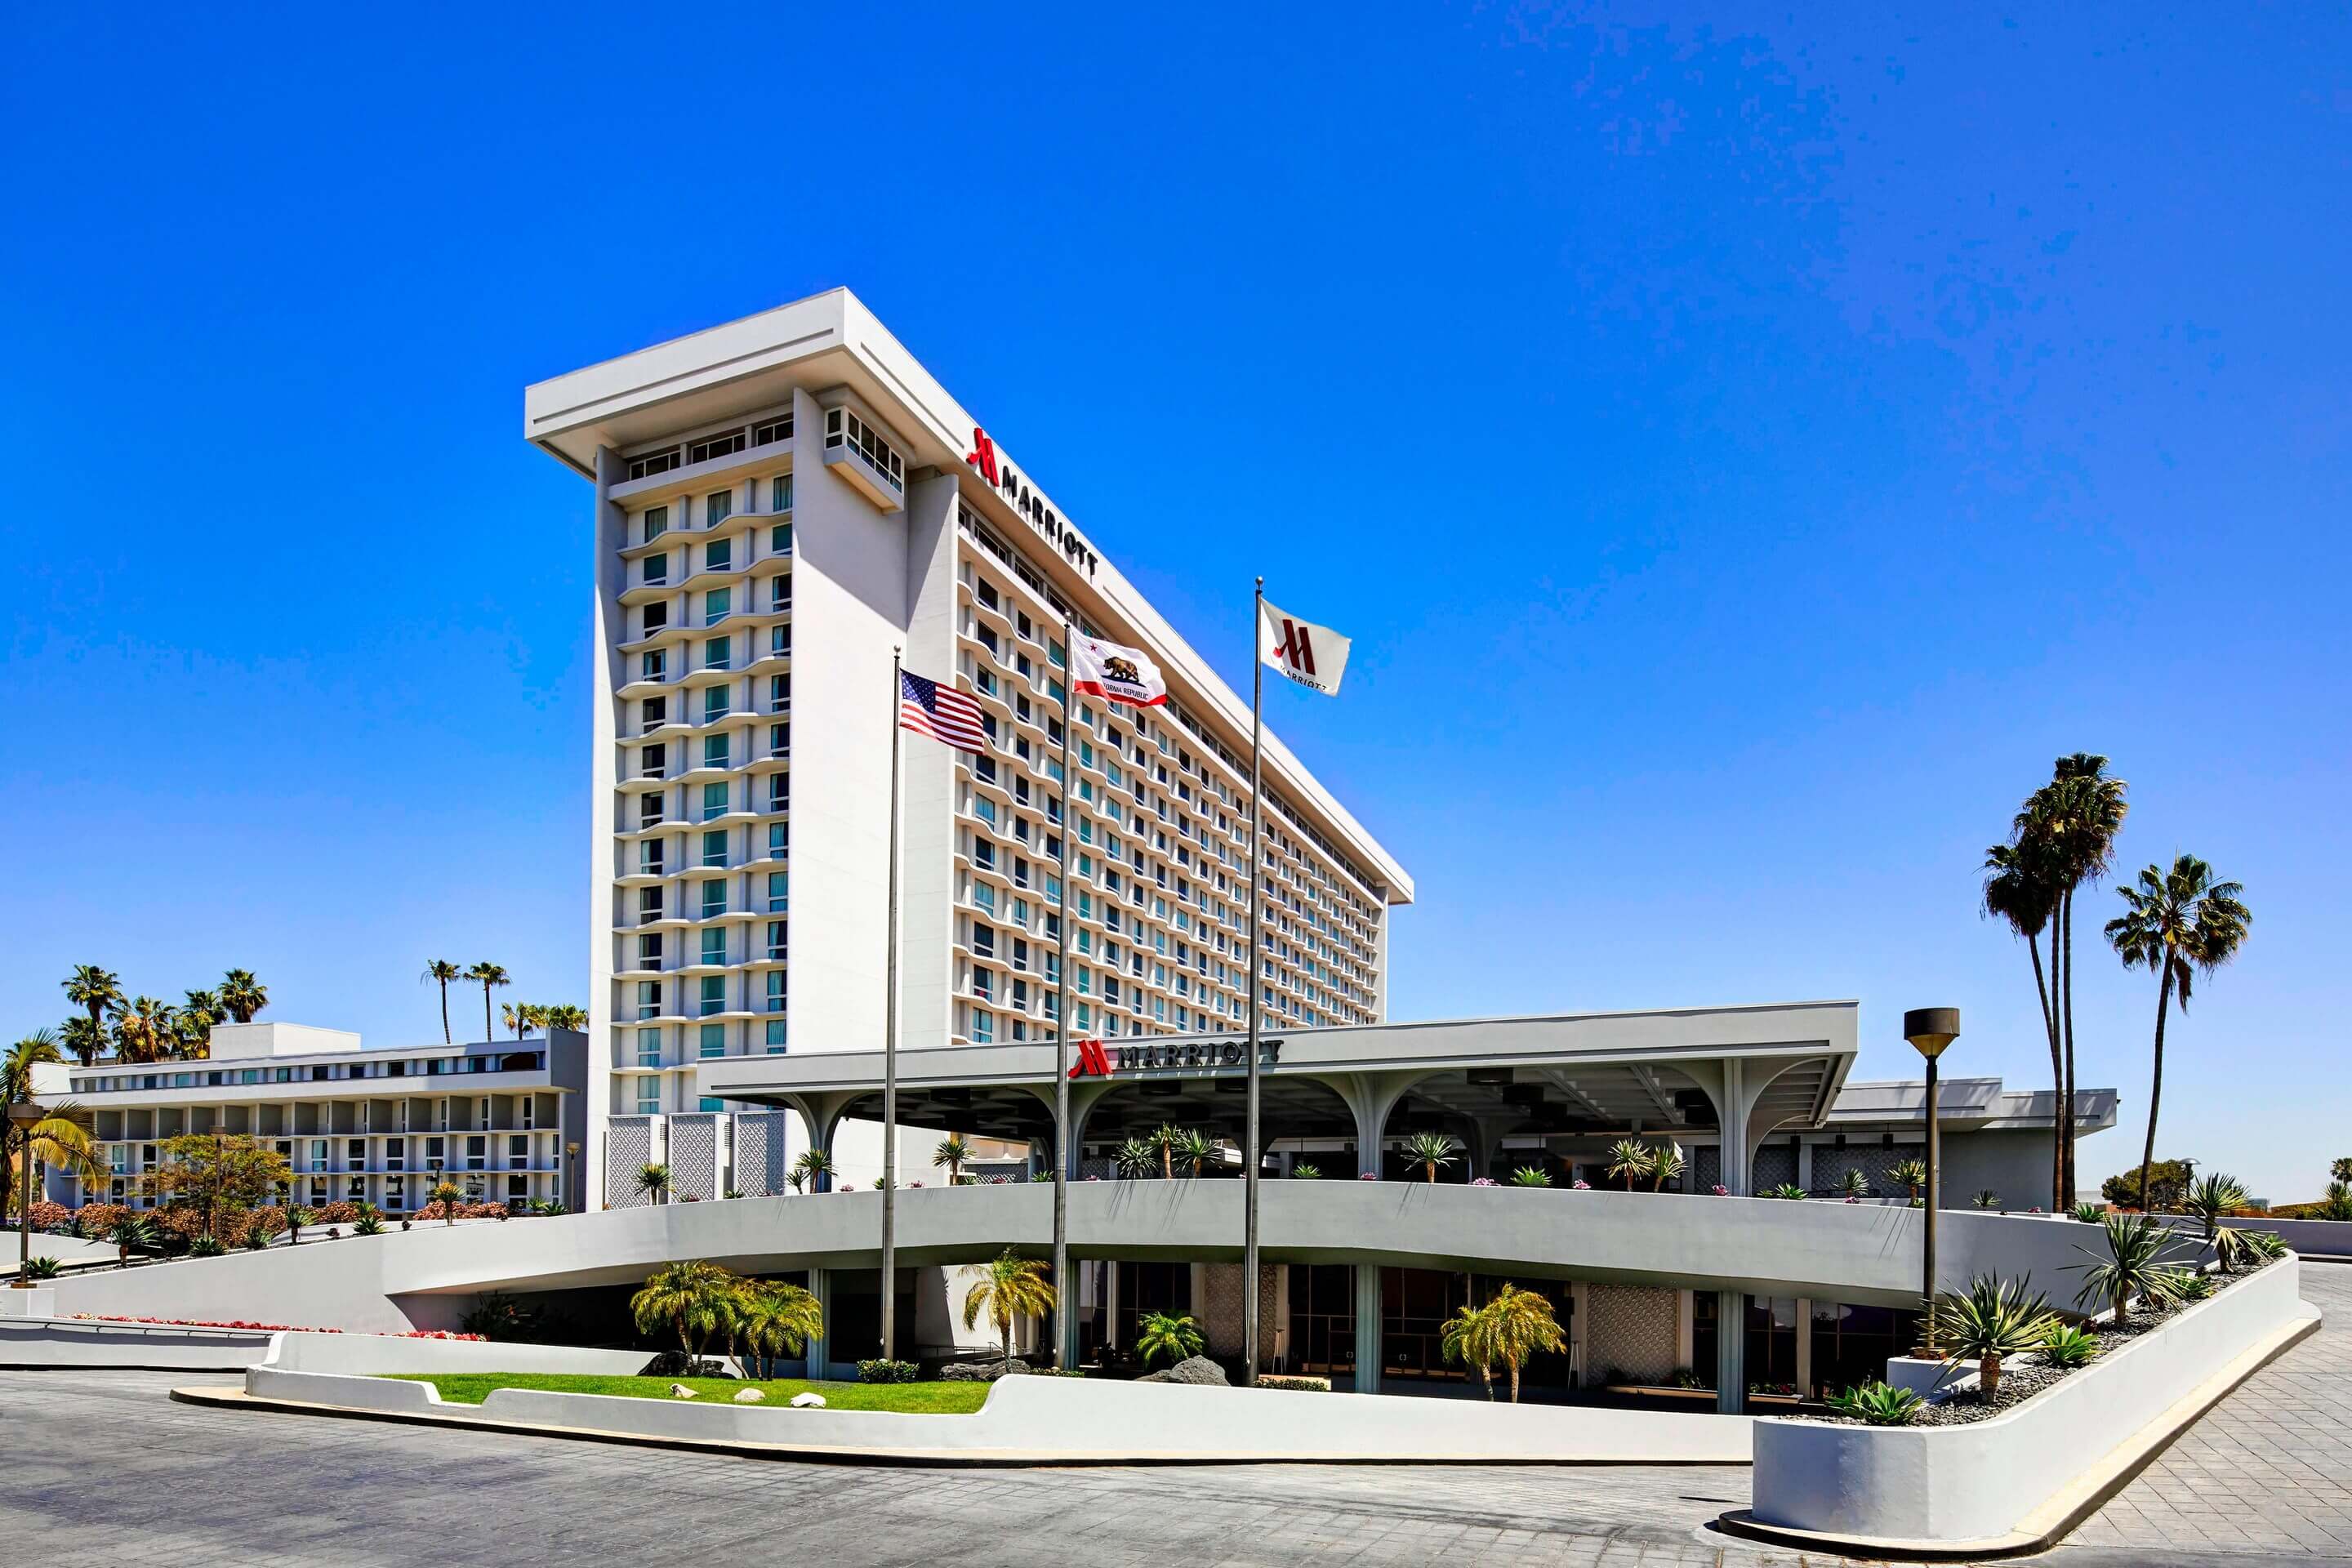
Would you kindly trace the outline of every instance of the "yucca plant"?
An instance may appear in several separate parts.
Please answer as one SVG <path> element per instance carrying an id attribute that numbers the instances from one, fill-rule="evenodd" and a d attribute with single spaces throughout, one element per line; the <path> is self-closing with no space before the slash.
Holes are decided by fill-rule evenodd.
<path id="1" fill-rule="evenodd" d="M 111 1226 L 108 1237 L 118 1247 L 118 1268 L 128 1268 L 132 1249 L 153 1250 L 160 1246 L 159 1230 L 151 1216 L 142 1214 L 127 1213 L 119 1216 Z"/>
<path id="2" fill-rule="evenodd" d="M 2220 1220 L 2246 1206 L 2249 1201 L 2248 1193 L 2235 1178 L 2225 1173 L 2214 1173 L 2192 1181 L 2187 1188 L 2181 1205 L 2183 1211 L 2195 1215 L 2202 1222 L 2206 1239 L 2214 1240 Z"/>
<path id="3" fill-rule="evenodd" d="M 2352 1221 L 2352 1184 L 2341 1180 L 2332 1180 L 2327 1186 L 2314 1216 L 2322 1219 L 2339 1222 Z"/>
<path id="4" fill-rule="evenodd" d="M 1840 1183 L 1840 1190 L 1845 1198 L 1856 1200 L 1871 1195 L 1871 1189 L 1865 1177 L 1860 1170 L 1849 1168 L 1843 1173 Z"/>
<path id="5" fill-rule="evenodd" d="M 1789 1201 L 1804 1201 L 1809 1195 L 1806 1189 L 1792 1182 L 1780 1184 L 1767 1190 L 1762 1195 L 1769 1198 Z"/>
<path id="6" fill-rule="evenodd" d="M 1122 1177 L 1135 1179 L 1148 1176 L 1157 1163 L 1157 1156 L 1151 1145 L 1142 1138 L 1129 1136 L 1119 1145 L 1113 1157 L 1115 1167 Z"/>
<path id="7" fill-rule="evenodd" d="M 1553 1184 L 1549 1172 L 1539 1166 L 1521 1166 L 1513 1171 L 1509 1178 L 1509 1184 L 1521 1187 L 1548 1188 Z"/>
<path id="8" fill-rule="evenodd" d="M 1925 1402 L 1916 1391 L 1873 1381 L 1830 1396 L 1827 1403 L 1832 1411 L 1873 1426 L 1892 1426 L 1911 1425 Z"/>
<path id="9" fill-rule="evenodd" d="M 1936 1311 L 1939 1338 L 1950 1348 L 1945 1364 L 1948 1370 L 1969 1359 L 1979 1362 L 1980 1392 L 1989 1399 L 1998 1391 L 2004 1357 L 2041 1348 L 2056 1320 L 2042 1294 L 2032 1291 L 2030 1277 L 2013 1283 L 1982 1274 L 1973 1277 L 1966 1293 L 1945 1293 Z"/>
<path id="10" fill-rule="evenodd" d="M 1632 1191 L 1636 1178 L 1648 1175 L 1654 1168 L 1655 1156 L 1648 1146 L 1633 1139 L 1621 1139 L 1609 1151 L 1608 1176 L 1622 1177 L 1628 1192 Z"/>
<path id="11" fill-rule="evenodd" d="M 2137 1297 L 2151 1306 L 2168 1306 L 2180 1300 L 2177 1272 L 2163 1261 L 2170 1238 L 2166 1230 L 2143 1215 L 2111 1213 L 2101 1219 L 2106 1257 L 2078 1247 L 2094 1262 L 2066 1267 L 2084 1274 L 2084 1285 L 2076 1299 L 2078 1304 L 2102 1299 L 2112 1307 L 2116 1321 L 2122 1321 L 2130 1298 Z"/>
<path id="12" fill-rule="evenodd" d="M 1220 1146 L 1204 1132 L 1197 1129 L 1189 1129 L 1182 1132 L 1173 1148 L 1174 1157 L 1189 1163 L 1191 1177 L 1199 1178 L 1203 1163 L 1218 1154 Z"/>
<path id="13" fill-rule="evenodd" d="M 2051 1365 L 2070 1370 L 2086 1364 L 2099 1353 L 2102 1348 L 2097 1336 L 2079 1326 L 2065 1323 L 2053 1318 L 2040 1348 L 2044 1360 Z"/>
<path id="14" fill-rule="evenodd" d="M 1407 1140 L 1403 1152 L 1409 1160 L 1423 1168 L 1426 1181 L 1434 1184 L 1439 1168 L 1450 1166 L 1454 1163 L 1461 1146 L 1451 1135 L 1436 1131 L 1415 1132 Z"/>
<path id="15" fill-rule="evenodd" d="M 1892 1166 L 1887 1176 L 1892 1183 L 1905 1188 L 1907 1198 L 1916 1204 L 1927 1184 L 1927 1174 L 1924 1162 L 1916 1158 L 1906 1158 Z"/>
<path id="16" fill-rule="evenodd" d="M 1992 1210 L 2001 1207 L 2001 1201 L 1997 1192 L 1990 1188 L 1979 1190 L 1971 1200 L 1973 1206 L 1979 1210 Z"/>
<path id="17" fill-rule="evenodd" d="M 2212 1237 L 2218 1261 L 2223 1273 L 2233 1274 L 2245 1268 L 2258 1267 L 2285 1251 L 2284 1244 L 2276 1233 L 2225 1226 L 2214 1233 Z"/>
<path id="18" fill-rule="evenodd" d="M 1679 1143 L 1670 1142 L 1652 1149 L 1651 1173 L 1654 1191 L 1661 1191 L 1665 1181 L 1680 1177 L 1685 1173 L 1685 1163 L 1684 1152 Z"/>

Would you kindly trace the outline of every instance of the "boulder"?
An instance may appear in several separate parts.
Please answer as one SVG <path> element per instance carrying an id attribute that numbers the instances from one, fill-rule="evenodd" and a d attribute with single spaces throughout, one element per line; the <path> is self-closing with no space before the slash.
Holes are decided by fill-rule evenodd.
<path id="1" fill-rule="evenodd" d="M 1141 1383 L 1181 1384 L 1196 1385 L 1230 1386 L 1229 1381 L 1222 1367 L 1204 1356 L 1193 1356 L 1159 1372 L 1146 1374 L 1135 1380 Z"/>
<path id="2" fill-rule="evenodd" d="M 698 1397 L 697 1392 L 681 1384 L 674 1383 L 669 1385 L 668 1393 L 671 1397 L 681 1399 L 693 1399 Z"/>
<path id="3" fill-rule="evenodd" d="M 813 1392 L 803 1392 L 793 1396 L 790 1403 L 793 1408 L 824 1408 L 827 1402 L 824 1396 Z"/>
<path id="4" fill-rule="evenodd" d="M 1033 1369 L 1017 1357 L 1007 1360 L 948 1363 L 940 1368 L 940 1376 L 944 1381 L 977 1381 L 992 1383 L 1003 1376 L 1030 1373 Z"/>
<path id="5" fill-rule="evenodd" d="M 733 1397 L 733 1402 L 740 1404 L 749 1404 L 764 1402 L 767 1397 L 763 1390 L 757 1388 L 746 1388 L 738 1392 Z"/>

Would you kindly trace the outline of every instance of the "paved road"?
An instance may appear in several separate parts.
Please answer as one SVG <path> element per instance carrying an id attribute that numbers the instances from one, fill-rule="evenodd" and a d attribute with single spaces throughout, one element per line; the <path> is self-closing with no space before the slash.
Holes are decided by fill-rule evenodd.
<path id="1" fill-rule="evenodd" d="M 605 1563 L 674 1560 L 765 1562 L 790 1554 L 842 1564 L 1042 1568 L 1335 1563 L 1790 1565 L 1799 1561 L 1707 1531 L 1706 1521 L 1748 1499 L 1745 1470 L 1717 1468 L 1230 1467 L 1042 1470 L 912 1470 L 791 1464 L 172 1405 L 163 1392 L 190 1374 L 0 1374 L 0 1540 L 54 1541 L 81 1568 L 96 1564 L 512 1564 L 575 1556 Z M 2063 1548 L 2041 1561 L 2050 1568 L 2352 1560 L 2352 1268 L 2313 1266 L 2305 1291 L 2330 1310 L 2330 1327 L 2235 1394 Z"/>

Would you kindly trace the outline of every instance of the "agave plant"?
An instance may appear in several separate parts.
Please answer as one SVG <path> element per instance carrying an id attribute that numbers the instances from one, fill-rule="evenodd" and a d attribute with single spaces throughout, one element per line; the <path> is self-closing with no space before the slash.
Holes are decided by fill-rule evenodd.
<path id="1" fill-rule="evenodd" d="M 2044 1336 L 2041 1350 L 2043 1360 L 2053 1366 L 2071 1370 L 2086 1364 L 2099 1353 L 2102 1348 L 2098 1337 L 2084 1328 L 2053 1319 Z"/>
<path id="2" fill-rule="evenodd" d="M 1319 1167 L 1311 1163 L 1302 1161 L 1294 1163 L 1290 1174 L 1292 1179 L 1305 1179 L 1308 1180 L 1320 1179 L 1322 1174 Z"/>
<path id="3" fill-rule="evenodd" d="M 2217 1285 L 2214 1279 L 2200 1270 L 2189 1268 L 2177 1268 L 2169 1271 L 2172 1289 L 2177 1301 L 2184 1303 L 2205 1300 L 2213 1294 Z"/>
<path id="4" fill-rule="evenodd" d="M 1925 1402 L 1916 1391 L 1873 1381 L 1830 1396 L 1827 1403 L 1832 1411 L 1873 1426 L 1892 1426 L 1911 1425 Z"/>
<path id="5" fill-rule="evenodd" d="M 1632 1191 L 1636 1178 L 1649 1175 L 1654 1167 L 1655 1154 L 1650 1147 L 1635 1139 L 1620 1139 L 1609 1152 L 1608 1175 L 1622 1178 L 1628 1192 Z"/>
<path id="6" fill-rule="evenodd" d="M 1115 1168 L 1123 1178 L 1136 1179 L 1147 1176 L 1158 1163 L 1157 1155 L 1151 1145 L 1142 1138 L 1129 1136 L 1119 1145 L 1113 1157 Z"/>
<path id="7" fill-rule="evenodd" d="M 1521 1187 L 1548 1188 L 1553 1184 L 1549 1173 L 1541 1167 L 1530 1165 L 1519 1167 L 1513 1171 L 1509 1178 L 1509 1184 Z"/>
<path id="8" fill-rule="evenodd" d="M 1999 1209 L 2001 1205 L 2001 1201 L 1998 1193 L 1990 1188 L 1979 1190 L 1971 1200 L 1973 1206 L 1979 1210 L 1990 1210 Z"/>
<path id="9" fill-rule="evenodd" d="M 56 1256 L 40 1255 L 30 1257 L 24 1261 L 23 1271 L 27 1279 L 36 1280 L 55 1279 L 62 1274 L 63 1260 Z"/>
<path id="10" fill-rule="evenodd" d="M 2248 1205 L 2250 1196 L 2235 1177 L 2216 1172 L 2192 1181 L 2185 1192 L 2181 1204 L 2182 1211 L 2195 1215 L 2203 1222 L 2205 1239 L 2213 1240 L 2221 1219 Z"/>
<path id="11" fill-rule="evenodd" d="M 1407 1140 L 1403 1152 L 1411 1162 L 1423 1166 L 1429 1183 L 1435 1184 L 1438 1169 L 1454 1164 L 1461 1146 L 1455 1139 L 1445 1133 L 1434 1131 L 1421 1131 L 1413 1134 Z"/>
<path id="12" fill-rule="evenodd" d="M 2103 1205 L 2087 1199 L 2075 1204 L 2070 1212 L 2073 1219 L 2080 1223 L 2094 1225 L 2102 1224 L 2107 1212 Z"/>
<path id="13" fill-rule="evenodd" d="M 2031 1291 L 2031 1278 L 2014 1283 L 1981 1274 L 1973 1278 L 1966 1293 L 1945 1293 L 1936 1313 L 1940 1336 L 1951 1348 L 1945 1365 L 1948 1369 L 1972 1358 L 1979 1363 L 1979 1388 L 1988 1399 L 1998 1391 L 2004 1356 L 2041 1348 L 2057 1321 L 2042 1294 Z"/>
<path id="14" fill-rule="evenodd" d="M 1791 1182 L 1780 1184 L 1767 1190 L 1762 1195 L 1769 1198 L 1790 1201 L 1804 1201 L 1809 1195 L 1805 1188 Z"/>
<path id="15" fill-rule="evenodd" d="M 2078 1304 L 2102 1299 L 2111 1305 L 2116 1321 L 2122 1321 L 2130 1298 L 2137 1297 L 2153 1306 L 2169 1306 L 2181 1299 L 2178 1273 L 2163 1261 L 2170 1238 L 2167 1232 L 2144 1215 L 2113 1213 L 2101 1220 L 2107 1255 L 2103 1258 L 2087 1248 L 2075 1248 L 2094 1260 L 2089 1264 L 2066 1267 L 2084 1274 L 2084 1285 L 2076 1298 Z"/>

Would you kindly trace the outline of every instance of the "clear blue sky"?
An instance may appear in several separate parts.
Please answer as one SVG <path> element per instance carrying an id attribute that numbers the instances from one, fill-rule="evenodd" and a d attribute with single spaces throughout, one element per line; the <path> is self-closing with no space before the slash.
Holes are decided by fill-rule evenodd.
<path id="1" fill-rule="evenodd" d="M 2352 1152 L 2345 927 L 2351 318 L 2352 22 L 2315 5 L 2152 21 L 2137 6 L 2059 20 L 1811 7 L 1730 10 L 1430 6 L 809 12 L 784 26 L 781 8 L 322 11 L 27 10 L 11 25 L 0 401 L 15 473 L 5 678 L 17 725 L 0 768 L 17 827 L 0 1015 L 10 1032 L 57 1021 L 68 965 L 100 961 L 160 996 L 251 966 L 284 1016 L 403 1041 L 436 1032 L 425 959 L 503 961 L 525 999 L 586 999 L 587 489 L 518 436 L 524 383 L 840 283 L 855 289 L 1231 679 L 1246 679 L 1248 583 L 1358 638 L 1344 698 L 1273 693 L 1272 721 L 1418 876 L 1421 903 L 1397 917 L 1392 1011 L 1401 1017 L 1857 995 L 1866 1077 L 1910 1073 L 1899 1010 L 1954 1002 L 1968 1017 L 1951 1068 L 2040 1082 L 2047 1065 L 2023 950 L 1977 915 L 1978 859 L 2059 752 L 2104 751 L 2133 786 L 2126 866 L 2190 849 L 2247 884 L 2253 940 L 2175 1026 L 2161 1142 L 2284 1199 L 2315 1196 L 2327 1157 Z M 2137 1159 L 2156 988 L 2096 945 L 2109 891 L 2085 897 L 2078 1005 L 2085 1080 L 2124 1091 L 2123 1125 L 2084 1146 L 2093 1177 Z"/>

